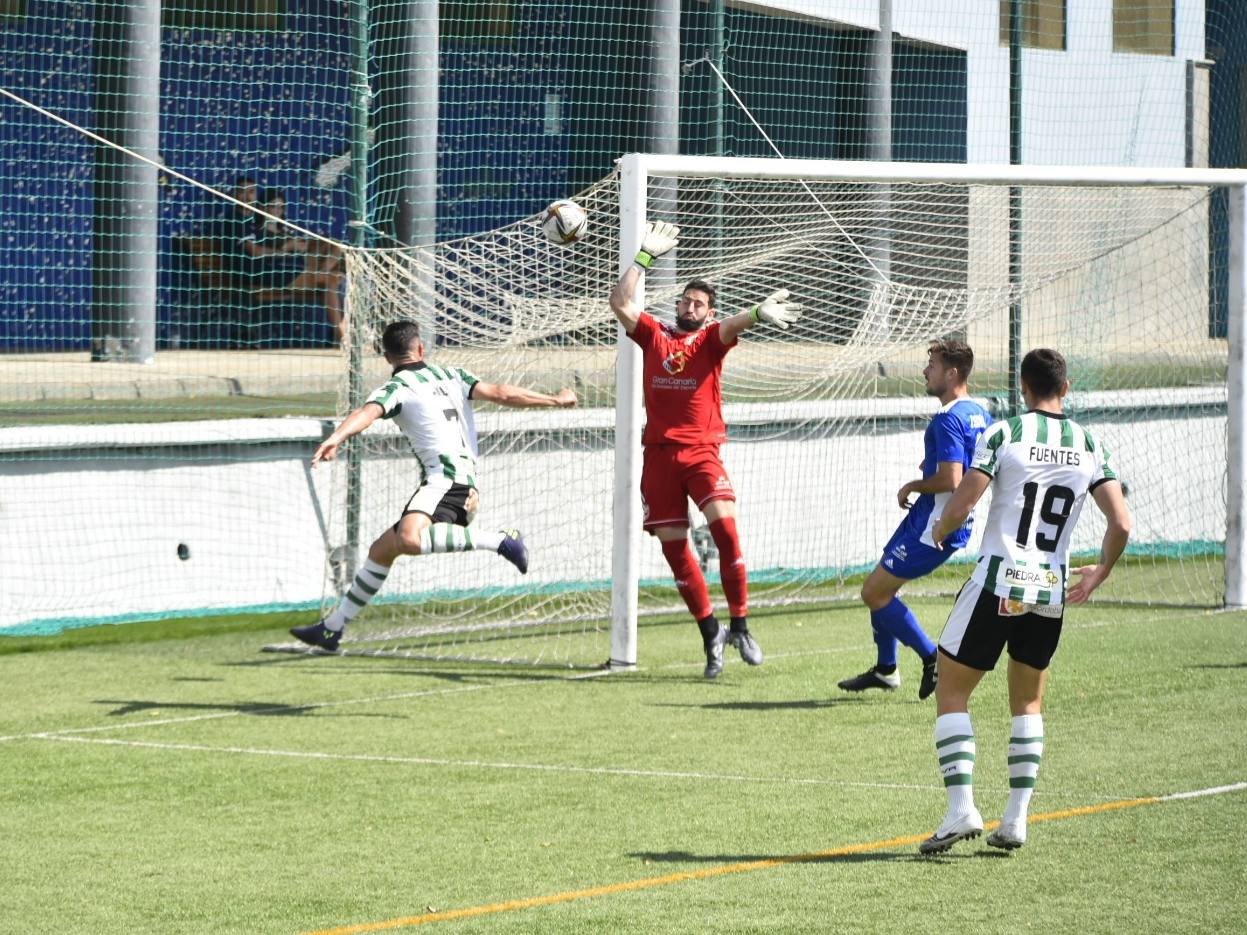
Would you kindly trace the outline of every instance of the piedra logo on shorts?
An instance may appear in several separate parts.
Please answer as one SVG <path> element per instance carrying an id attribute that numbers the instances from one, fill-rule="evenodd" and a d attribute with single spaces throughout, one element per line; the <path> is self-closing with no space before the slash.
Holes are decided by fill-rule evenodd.
<path id="1" fill-rule="evenodd" d="M 687 354 L 682 350 L 676 350 L 663 360 L 662 366 L 665 371 L 670 374 L 678 374 L 682 372 L 687 363 Z"/>

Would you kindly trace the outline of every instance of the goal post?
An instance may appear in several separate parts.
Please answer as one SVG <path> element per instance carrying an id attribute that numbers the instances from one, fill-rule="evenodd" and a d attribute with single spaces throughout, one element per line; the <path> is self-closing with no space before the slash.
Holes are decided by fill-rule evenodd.
<path id="1" fill-rule="evenodd" d="M 1247 312 L 1247 185 L 1240 181 L 1228 188 L 1228 232 L 1229 238 L 1228 261 L 1229 286 L 1227 324 L 1228 358 L 1227 486 L 1224 603 L 1227 609 L 1247 608 L 1247 525 L 1243 519 L 1247 510 L 1247 360 L 1245 354 L 1244 316 Z"/>
<path id="2" fill-rule="evenodd" d="M 617 329 L 618 351 L 616 373 L 616 414 L 612 516 L 614 522 L 611 597 L 611 648 L 609 664 L 612 668 L 630 668 L 637 664 L 637 627 L 640 547 L 642 535 L 639 496 L 642 416 L 641 351 L 619 325 Z M 647 218 L 648 178 L 634 157 L 627 157 L 619 169 L 619 276 L 627 270 L 640 248 Z M 634 302 L 643 307 L 645 303 L 645 282 L 641 280 L 634 294 Z"/>
<path id="3" fill-rule="evenodd" d="M 656 179 L 675 185 L 678 208 L 653 214 L 676 223 L 696 237 L 695 221 L 690 225 L 682 198 L 695 202 L 700 196 L 686 192 L 700 183 L 714 192 L 715 218 L 720 217 L 726 189 L 747 180 L 776 184 L 778 210 L 787 211 L 802 192 L 838 226 L 833 214 L 841 209 L 827 210 L 810 185 L 855 185 L 862 201 L 888 206 L 894 186 L 947 186 L 1001 193 L 1006 199 L 1010 189 L 1023 191 L 1024 212 L 1051 213 L 1049 231 L 1038 231 L 1035 224 L 1024 221 L 1022 234 L 1023 280 L 1018 290 L 1008 287 L 988 300 L 1002 307 L 1025 298 L 1036 287 L 1025 279 L 1029 253 L 1059 250 L 1061 217 L 1080 211 L 1081 191 L 1116 192 L 1227 191 L 1229 207 L 1226 236 L 1229 280 L 1225 371 L 1224 527 L 1223 586 L 1220 600 L 1226 608 L 1242 607 L 1247 601 L 1247 530 L 1243 521 L 1247 462 L 1247 409 L 1245 405 L 1243 319 L 1247 282 L 1244 244 L 1247 234 L 1244 189 L 1247 173 L 1239 170 L 1169 168 L 970 165 L 819 161 L 729 157 L 704 157 L 661 154 L 629 154 L 620 162 L 620 268 L 625 270 L 636 250 Z M 627 600 L 640 576 L 631 566 L 637 559 L 634 532 L 640 517 L 620 516 L 621 504 L 634 503 L 641 448 L 632 437 L 637 413 L 632 399 L 635 349 L 621 340 L 619 432 L 617 436 L 615 598 L 612 622 L 612 660 L 634 665 L 635 657 L 625 655 L 625 648 L 636 649 L 635 619 Z M 935 313 L 926 325 L 928 338 L 969 331 L 986 308 L 974 309 L 972 299 L 956 306 L 958 315 L 941 315 L 931 302 L 888 280 L 888 271 L 871 264 L 871 256 L 889 256 L 894 246 L 903 266 L 907 232 L 900 221 L 890 230 L 863 233 L 857 249 L 866 266 L 873 267 L 876 297 L 865 302 L 864 318 L 873 305 L 891 305 L 880 324 L 884 335 L 900 316 Z M 1138 225 L 1118 224 L 1116 241 L 1109 237 L 1066 264 L 1099 263 L 1106 254 L 1119 253 L 1125 273 L 1146 279 L 1149 247 L 1130 258 L 1131 241 L 1146 238 L 1157 225 L 1168 223 L 1167 210 L 1179 214 L 1185 207 L 1161 208 L 1155 221 Z M 1157 272 L 1169 275 L 1171 265 L 1186 263 L 1207 269 L 1214 247 L 1205 220 L 1195 219 L 1187 232 L 1192 238 L 1185 255 L 1173 261 L 1157 260 Z M 978 238 L 987 241 L 983 249 L 1007 250 L 1007 226 Z M 696 275 L 714 280 L 724 270 L 695 270 L 696 257 L 689 257 L 690 264 L 680 266 L 683 279 Z M 1056 208 L 1026 202 L 1026 193 L 1039 190 L 1055 193 Z M 1104 201 L 1111 215 L 1134 211 L 1129 199 L 1110 196 Z M 964 239 L 975 240 L 974 204 L 966 208 Z M 1204 452 L 1211 475 L 1217 475 L 1220 454 Z M 712 232 L 717 245 L 733 239 L 733 231 L 721 229 Z M 1157 387 L 1164 389 L 1167 379 L 1161 362 L 1153 376 Z M 766 562 L 746 545 L 746 555 L 752 568 Z M 811 303 L 798 282 L 787 285 L 809 307 Z M 998 415 L 1009 406 L 1008 394 L 996 397 Z M 1038 273 L 1039 280 L 1068 274 L 1057 269 Z M 1111 404 L 1115 412 L 1132 404 L 1124 396 Z M 839 231 L 847 243 L 855 237 L 846 224 Z M 1011 346 L 1005 360 L 1016 361 L 1019 349 Z M 1158 313 L 1165 300 L 1158 294 L 1154 300 Z M 752 527 L 746 523 L 742 531 L 748 543 Z M 1079 356 L 1087 356 L 1088 347 L 1073 347 Z M 880 501 L 879 526 L 887 526 Z M 751 208 L 761 215 L 766 206 L 757 204 Z M 881 359 L 888 356 L 886 348 L 876 348 Z M 1017 342 L 1017 332 L 1011 328 L 1010 341 Z M 876 195 L 862 194 L 873 185 Z M 1170 441 L 1183 444 L 1181 433 Z M 784 235 L 778 224 L 772 235 Z M 734 312 L 720 304 L 723 314 Z M 1111 357 L 1112 346 L 1102 350 Z M 733 190 L 726 198 L 739 198 Z M 687 213 L 698 214 L 695 205 Z M 752 333 L 744 341 L 757 340 Z"/>

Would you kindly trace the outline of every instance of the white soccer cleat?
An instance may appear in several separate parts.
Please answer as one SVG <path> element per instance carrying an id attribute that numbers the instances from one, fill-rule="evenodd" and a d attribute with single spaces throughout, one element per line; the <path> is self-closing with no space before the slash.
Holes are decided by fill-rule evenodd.
<path id="1" fill-rule="evenodd" d="M 976 809 L 962 814 L 945 818 L 938 830 L 934 834 L 919 845 L 919 853 L 925 855 L 941 853 L 948 850 L 958 841 L 976 838 L 983 832 L 983 821 L 980 814 Z"/>
<path id="2" fill-rule="evenodd" d="M 1018 824 L 1002 824 L 987 836 L 986 843 L 991 846 L 1005 850 L 1013 850 L 1021 847 L 1025 844 L 1027 829 L 1025 822 Z"/>

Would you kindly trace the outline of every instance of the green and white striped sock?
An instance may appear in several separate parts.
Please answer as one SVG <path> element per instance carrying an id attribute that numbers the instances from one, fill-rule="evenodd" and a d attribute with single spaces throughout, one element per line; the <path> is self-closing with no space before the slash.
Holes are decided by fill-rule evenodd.
<path id="1" fill-rule="evenodd" d="M 421 533 L 420 546 L 420 554 L 460 552 L 476 550 L 496 551 L 503 540 L 503 532 L 472 532 L 467 527 L 446 523 L 438 523 L 428 527 Z"/>
<path id="2" fill-rule="evenodd" d="M 969 812 L 974 809 L 972 780 L 976 751 L 976 745 L 970 718 L 968 712 L 955 712 L 937 717 L 935 728 L 935 744 L 940 770 L 948 796 L 949 814 L 955 815 Z"/>
<path id="3" fill-rule="evenodd" d="M 1029 804 L 1036 781 L 1043 750 L 1043 729 L 1042 714 L 1016 716 L 1012 717 L 1012 726 L 1008 749 L 1008 765 L 1010 780 L 1010 794 L 1002 821 L 1005 825 L 1025 824 Z"/>
<path id="4" fill-rule="evenodd" d="M 324 621 L 326 628 L 341 631 L 368 603 L 384 583 L 391 567 L 378 564 L 370 559 L 366 559 L 338 606 Z"/>

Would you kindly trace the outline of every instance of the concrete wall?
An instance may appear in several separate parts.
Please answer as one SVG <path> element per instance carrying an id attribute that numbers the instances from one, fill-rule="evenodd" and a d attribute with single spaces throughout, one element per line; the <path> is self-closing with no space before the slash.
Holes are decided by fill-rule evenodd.
<path id="1" fill-rule="evenodd" d="M 0 628 L 44 631 L 82 623 L 240 609 L 263 610 L 318 606 L 325 587 L 329 550 L 343 541 L 342 465 L 309 471 L 304 467 L 324 428 L 313 419 L 251 421 L 244 432 L 198 431 L 193 424 L 141 428 L 149 439 L 165 434 L 165 446 L 138 445 L 102 429 L 0 430 Z M 899 485 L 916 475 L 928 402 L 916 400 L 919 418 L 857 420 L 853 436 L 813 438 L 799 420 L 771 433 L 765 420 L 749 424 L 749 406 L 732 407 L 729 423 L 771 440 L 729 442 L 724 457 L 738 493 L 744 550 L 753 574 L 872 565 L 901 515 L 894 498 Z M 401 560 L 387 583 L 385 594 L 435 595 L 468 590 L 582 588 L 609 580 L 611 453 L 600 441 L 613 416 L 608 410 L 569 413 L 583 430 L 553 446 L 546 422 L 569 415 L 547 412 L 510 426 L 495 413 L 483 420 L 480 528 L 520 527 L 532 548 L 531 571 L 524 579 L 493 554 L 441 555 Z M 1097 422 L 1094 413 L 1087 419 L 1118 457 L 1136 519 L 1135 544 L 1225 540 L 1223 391 L 1213 390 L 1203 415 Z M 418 470 L 399 439 L 382 431 L 371 445 L 387 454 L 367 460 L 362 530 L 366 543 L 395 520 L 418 481 Z M 1093 552 L 1103 529 L 1092 506 L 1074 536 L 1076 549 Z M 658 547 L 647 540 L 642 550 L 641 577 L 665 580 L 669 574 Z M 1182 391 L 1163 391 L 1164 403 L 1182 402 Z"/>

